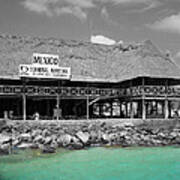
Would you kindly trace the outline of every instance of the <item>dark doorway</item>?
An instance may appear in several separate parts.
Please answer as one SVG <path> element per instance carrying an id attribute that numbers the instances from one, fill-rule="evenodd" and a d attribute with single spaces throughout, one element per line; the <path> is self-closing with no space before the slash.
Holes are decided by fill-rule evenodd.
<path id="1" fill-rule="evenodd" d="M 19 119 L 21 119 L 22 113 L 22 97 L 14 96 L 9 96 L 7 97 L 0 97 L 0 118 Z"/>

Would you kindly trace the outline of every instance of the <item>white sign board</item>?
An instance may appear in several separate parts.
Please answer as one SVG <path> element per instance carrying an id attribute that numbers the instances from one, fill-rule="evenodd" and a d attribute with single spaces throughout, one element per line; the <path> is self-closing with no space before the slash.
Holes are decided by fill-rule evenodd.
<path id="1" fill-rule="evenodd" d="M 19 76 L 21 77 L 38 78 L 44 78 L 61 79 L 70 79 L 71 75 L 71 69 L 68 67 L 49 66 L 45 65 L 37 65 L 33 64 L 29 65 L 26 64 L 22 65 L 22 63 L 19 67 Z"/>
<path id="2" fill-rule="evenodd" d="M 32 60 L 32 64 L 35 65 L 40 65 L 55 66 L 59 66 L 59 57 L 58 55 L 46 54 L 33 53 Z"/>

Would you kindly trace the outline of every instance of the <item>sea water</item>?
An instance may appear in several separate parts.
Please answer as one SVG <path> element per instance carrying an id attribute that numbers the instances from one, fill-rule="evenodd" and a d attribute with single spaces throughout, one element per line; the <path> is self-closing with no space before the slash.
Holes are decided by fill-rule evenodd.
<path id="1" fill-rule="evenodd" d="M 6 156 L 0 156 L 0 180 L 180 180 L 180 148 L 176 147 L 165 147 L 147 148 L 138 147 L 134 148 L 93 148 L 85 150 L 72 151 L 60 149 L 56 154 L 46 155 L 41 154 L 38 150 L 28 150 L 20 152 L 17 154 Z"/>

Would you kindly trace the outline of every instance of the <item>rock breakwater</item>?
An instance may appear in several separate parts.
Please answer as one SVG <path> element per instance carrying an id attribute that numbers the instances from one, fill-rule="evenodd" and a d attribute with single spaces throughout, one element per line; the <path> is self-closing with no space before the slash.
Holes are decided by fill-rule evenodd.
<path id="1" fill-rule="evenodd" d="M 106 146 L 117 146 L 117 145 L 125 147 L 130 146 L 160 146 L 169 145 L 180 144 L 180 124 L 179 120 L 149 120 L 145 121 L 139 120 L 130 121 L 107 120 L 75 121 L 10 121 L 0 120 L 0 154 L 7 154 L 12 153 L 14 149 L 37 148 L 41 149 L 45 153 L 51 153 L 55 152 L 58 147 L 62 147 L 70 149 L 81 149 L 89 147 Z"/>

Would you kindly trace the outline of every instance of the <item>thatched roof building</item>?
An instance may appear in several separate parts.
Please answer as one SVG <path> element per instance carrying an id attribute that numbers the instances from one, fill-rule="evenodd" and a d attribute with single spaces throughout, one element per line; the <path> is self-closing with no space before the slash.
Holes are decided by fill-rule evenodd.
<path id="1" fill-rule="evenodd" d="M 117 44 L 109 46 L 89 43 L 91 42 L 74 41 L 50 38 L 39 38 L 15 36 L 0 34 L 0 77 L 1 81 L 0 86 L 0 102 L 1 106 L 0 113 L 0 117 L 9 117 L 13 119 L 22 119 L 22 114 L 24 120 L 28 118 L 32 119 L 33 113 L 39 112 L 42 119 L 52 119 L 55 117 L 63 119 L 84 117 L 91 118 L 113 117 L 124 118 L 140 118 L 144 119 L 149 118 L 168 118 L 180 116 L 180 69 L 173 60 L 169 56 L 162 52 L 149 40 L 139 44 Z M 66 80 L 59 77 L 53 81 L 45 76 L 43 80 L 37 76 L 20 78 L 18 69 L 20 64 L 27 64 L 32 65 L 32 53 L 49 54 L 59 55 L 60 61 L 58 69 L 61 67 L 71 67 L 71 72 L 70 79 Z M 62 110 L 60 115 L 60 109 Z"/>
<path id="2" fill-rule="evenodd" d="M 180 79 L 180 70 L 173 60 L 168 57 L 162 53 L 154 46 L 150 40 L 148 40 L 140 44 L 130 45 L 118 45 L 109 46 L 103 45 L 93 44 L 89 42 L 67 41 L 61 39 L 47 38 L 37 38 L 17 36 L 5 35 L 1 34 L 0 37 L 0 77 L 10 79 L 19 79 L 18 72 L 18 68 L 19 64 L 31 64 L 31 57 L 34 52 L 43 53 L 58 54 L 60 58 L 60 66 L 64 66 L 71 67 L 72 73 L 72 81 L 79 81 L 102 82 L 119 82 L 140 77 L 167 78 Z"/>

